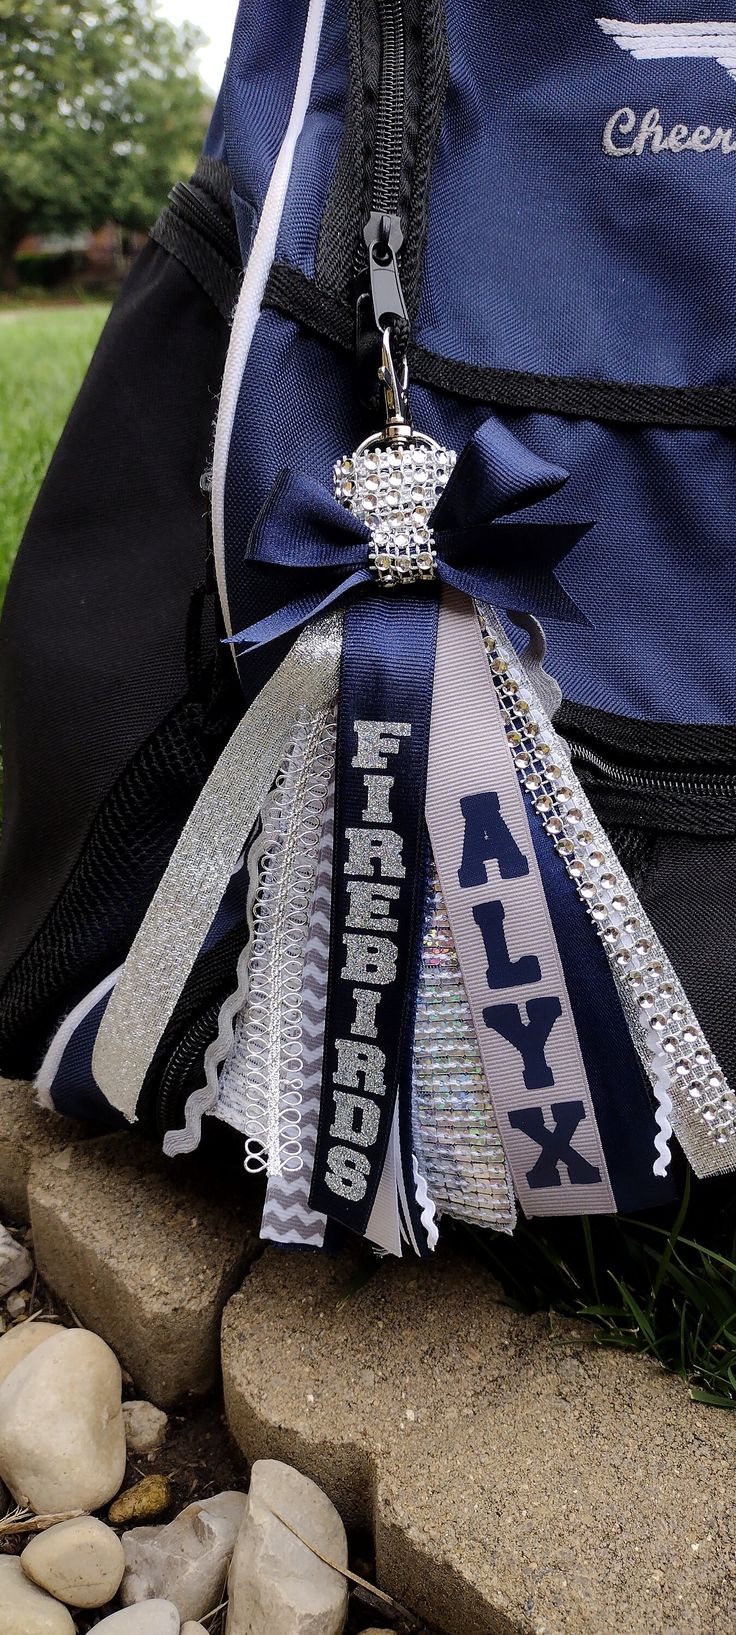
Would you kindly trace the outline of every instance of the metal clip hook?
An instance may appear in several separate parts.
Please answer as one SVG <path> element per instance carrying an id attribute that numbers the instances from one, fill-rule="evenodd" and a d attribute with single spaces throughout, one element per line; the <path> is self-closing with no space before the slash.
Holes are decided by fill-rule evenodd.
<path id="1" fill-rule="evenodd" d="M 385 429 L 387 437 L 391 440 L 402 440 L 411 434 L 412 428 L 408 400 L 408 366 L 405 358 L 399 377 L 392 355 L 390 329 L 387 327 L 382 330 L 381 343 L 381 362 L 378 373 L 383 390 L 385 414 Z"/>

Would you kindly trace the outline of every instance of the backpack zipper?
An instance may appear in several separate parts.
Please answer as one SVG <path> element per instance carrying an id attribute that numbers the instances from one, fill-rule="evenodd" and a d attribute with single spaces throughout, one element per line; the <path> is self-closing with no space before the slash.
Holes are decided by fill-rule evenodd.
<path id="1" fill-rule="evenodd" d="M 379 97 L 376 122 L 371 211 L 398 216 L 404 139 L 406 53 L 403 0 L 379 0 L 378 11 L 381 35 L 381 51 Z"/>
<path id="2" fill-rule="evenodd" d="M 173 213 L 196 231 L 232 265 L 239 268 L 241 264 L 240 250 L 237 232 L 218 211 L 216 206 L 209 206 L 203 203 L 196 191 L 186 182 L 177 182 L 171 189 L 168 196 Z"/>
<path id="3" fill-rule="evenodd" d="M 370 212 L 363 228 L 363 238 L 367 251 L 371 301 L 375 328 L 382 336 L 387 327 L 399 333 L 405 346 L 408 328 L 408 315 L 399 273 L 399 258 L 405 235 L 399 211 L 403 157 L 406 96 L 406 40 L 403 0 L 378 0 L 377 9 L 380 32 L 380 73 L 375 125 Z M 363 296 L 358 297 L 359 322 Z"/>
<path id="4" fill-rule="evenodd" d="M 155 1098 L 155 1116 L 157 1132 L 162 1139 L 176 1125 L 183 1112 L 183 1106 L 189 1091 L 185 1089 L 187 1075 L 197 1062 L 201 1062 L 207 1046 L 215 1036 L 221 1002 L 219 998 L 199 1014 L 186 1030 L 173 1049 L 160 1076 Z"/>
<path id="5" fill-rule="evenodd" d="M 608 759 L 589 746 L 569 737 L 568 745 L 576 770 L 584 769 L 606 781 L 628 790 L 702 799 L 736 798 L 736 774 L 716 773 L 701 771 L 659 770 L 631 767 Z"/>

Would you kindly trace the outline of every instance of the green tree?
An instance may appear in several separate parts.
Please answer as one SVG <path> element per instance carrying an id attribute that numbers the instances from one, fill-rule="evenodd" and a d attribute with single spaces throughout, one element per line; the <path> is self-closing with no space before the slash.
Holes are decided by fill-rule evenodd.
<path id="1" fill-rule="evenodd" d="M 94 229 L 109 219 L 130 230 L 151 225 L 173 180 L 187 172 L 202 142 L 207 103 L 192 57 L 203 36 L 189 25 L 179 30 L 155 15 L 155 0 L 0 0 L 0 281 L 7 282 L 17 244 L 28 231 Z"/>

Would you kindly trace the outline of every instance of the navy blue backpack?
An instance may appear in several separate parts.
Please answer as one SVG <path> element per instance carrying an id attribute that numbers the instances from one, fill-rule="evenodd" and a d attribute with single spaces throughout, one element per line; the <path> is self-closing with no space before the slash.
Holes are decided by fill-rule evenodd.
<path id="1" fill-rule="evenodd" d="M 736 156 L 736 27 L 719 0 L 706 23 L 692 1 L 624 0 L 612 19 L 580 0 L 530 8 L 516 0 L 241 0 L 225 81 L 195 177 L 176 185 L 113 311 L 22 541 L 2 618 L 0 684 L 6 788 L 0 879 L 0 1065 L 60 1112 L 114 1125 L 139 1120 L 174 1154 L 196 1148 L 206 1119 L 232 1127 L 247 1171 L 265 1172 L 264 1238 L 329 1247 L 347 1227 L 390 1253 L 432 1250 L 442 1215 L 511 1233 L 517 1216 L 615 1214 L 672 1204 L 687 1170 L 712 1178 L 736 1167 L 735 899 L 736 895 L 736 346 L 732 203 Z"/>

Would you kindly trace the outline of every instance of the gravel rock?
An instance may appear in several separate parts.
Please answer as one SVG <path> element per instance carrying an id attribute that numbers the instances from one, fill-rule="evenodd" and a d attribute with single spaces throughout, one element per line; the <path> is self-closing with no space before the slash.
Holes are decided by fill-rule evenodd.
<path id="1" fill-rule="evenodd" d="M 146 1400 L 132 1400 L 123 1403 L 123 1417 L 125 1426 L 126 1440 L 129 1452 L 140 1454 L 147 1454 L 157 1452 L 164 1442 L 168 1426 L 168 1416 L 161 1410 Z"/>
<path id="2" fill-rule="evenodd" d="M 163 1600 L 155 1600 L 114 1613 L 96 1625 L 94 1635 L 180 1635 L 180 1619 L 177 1609 L 171 1602 Z"/>
<path id="3" fill-rule="evenodd" d="M 196 1620 L 222 1601 L 230 1561 L 247 1505 L 246 1495 L 227 1490 L 206 1501 L 189 1505 L 168 1526 L 132 1529 L 123 1538 L 126 1568 L 121 1591 L 122 1605 L 129 1606 L 157 1596 L 167 1598 L 175 1603 L 183 1619 Z"/>
<path id="4" fill-rule="evenodd" d="M 108 1502 L 119 1489 L 125 1472 L 126 1452 L 121 1406 L 121 1377 L 118 1362 L 104 1341 L 86 1330 L 62 1330 L 24 1358 L 0 1385 L 0 1475 L 18 1500 L 24 1499 L 35 1512 L 54 1513 L 71 1510 L 94 1510 Z"/>
<path id="5" fill-rule="evenodd" d="M 60 1523 L 34 1537 L 24 1549 L 20 1558 L 23 1571 L 32 1582 L 59 1600 L 75 1608 L 96 1608 L 106 1605 L 117 1592 L 123 1575 L 125 1560 L 122 1545 L 117 1535 L 98 1518 L 83 1516 Z"/>
<path id="6" fill-rule="evenodd" d="M 14 1320 L 25 1317 L 30 1301 L 28 1290 L 15 1288 L 6 1298 L 6 1309 L 9 1317 Z"/>
<path id="7" fill-rule="evenodd" d="M 132 1522 L 143 1522 L 158 1518 L 168 1510 L 172 1502 L 172 1492 L 171 1485 L 167 1477 L 157 1474 L 153 1474 L 146 1477 L 120 1495 L 111 1506 L 108 1515 L 110 1522 L 116 1526 L 122 1526 Z"/>
<path id="8" fill-rule="evenodd" d="M 17 1325 L 0 1336 L 0 1386 L 14 1367 L 36 1348 L 50 1338 L 57 1337 L 62 1330 L 59 1325 L 38 1321 L 29 1321 Z"/>
<path id="9" fill-rule="evenodd" d="M 0 1627 L 3 1635 L 75 1635 L 75 1626 L 67 1609 L 27 1580 L 18 1557 L 0 1556 Z"/>
<path id="10" fill-rule="evenodd" d="M 29 1252 L 4 1226 L 0 1226 L 0 1296 L 4 1296 L 14 1290 L 33 1273 L 33 1261 Z"/>
<path id="11" fill-rule="evenodd" d="M 340 1566 L 347 1566 L 347 1542 L 343 1522 L 332 1503 L 317 1485 L 292 1467 L 275 1460 L 259 1460 L 253 1465 L 246 1513 L 236 1542 L 229 1579 L 229 1603 L 225 1635 L 341 1635 L 347 1615 L 348 1596 L 345 1577 L 319 1560 L 274 1514 L 277 1510 L 309 1543 Z"/>

